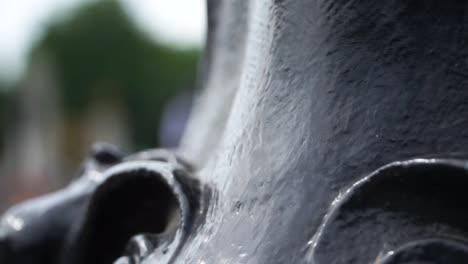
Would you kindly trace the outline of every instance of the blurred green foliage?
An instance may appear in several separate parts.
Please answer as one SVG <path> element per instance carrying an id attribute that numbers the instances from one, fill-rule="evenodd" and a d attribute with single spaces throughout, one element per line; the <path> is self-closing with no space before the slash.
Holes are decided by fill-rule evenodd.
<path id="1" fill-rule="evenodd" d="M 45 54 L 51 58 L 56 68 L 59 82 L 61 100 L 67 115 L 71 117 L 78 116 L 84 112 L 91 102 L 106 98 L 111 98 L 120 102 L 125 106 L 129 118 L 132 138 L 136 148 L 151 147 L 157 145 L 157 134 L 161 113 L 167 101 L 172 97 L 185 89 L 192 89 L 194 81 L 199 53 L 198 49 L 186 50 L 177 49 L 156 42 L 140 31 L 136 27 L 126 14 L 118 1 L 104 0 L 90 3 L 77 10 L 72 16 L 65 20 L 57 21 L 51 24 L 43 39 L 39 41 L 33 50 L 29 59 L 33 60 L 37 54 Z"/>
<path id="2" fill-rule="evenodd" d="M 14 121 L 15 115 L 15 105 L 18 103 L 15 101 L 17 98 L 17 91 L 11 88 L 10 85 L 2 84 L 0 82 L 0 150 L 4 147 L 5 142 L 6 138 L 4 134 L 8 132 L 9 125 L 11 127 L 12 122 Z M 0 151 L 0 157 L 3 152 Z"/>
<path id="3" fill-rule="evenodd" d="M 0 149 L 2 149 L 4 144 L 3 139 L 4 141 L 5 136 L 6 124 L 7 123 L 6 120 L 7 116 L 6 114 L 7 108 L 6 110 L 7 95 L 5 91 L 4 93 L 4 88 L 0 86 Z M 1 157 L 1 152 L 0 155 Z"/>

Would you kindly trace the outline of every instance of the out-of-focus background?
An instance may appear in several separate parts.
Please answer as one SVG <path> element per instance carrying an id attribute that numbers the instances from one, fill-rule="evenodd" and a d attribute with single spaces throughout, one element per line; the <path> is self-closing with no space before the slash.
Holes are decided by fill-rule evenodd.
<path id="1" fill-rule="evenodd" d="M 0 0 L 0 215 L 7 206 L 64 186 L 77 175 L 80 164 L 86 156 L 93 142 L 102 141 L 118 145 L 127 152 L 156 147 L 176 147 L 183 132 L 190 110 L 199 58 L 205 36 L 205 0 Z"/>

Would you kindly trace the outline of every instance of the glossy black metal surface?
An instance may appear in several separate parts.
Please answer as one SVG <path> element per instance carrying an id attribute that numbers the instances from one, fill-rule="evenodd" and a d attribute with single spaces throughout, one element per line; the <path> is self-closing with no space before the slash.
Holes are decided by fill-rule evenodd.
<path id="1" fill-rule="evenodd" d="M 92 263 L 159 263 L 298 263 L 321 264 L 346 263 L 465 263 L 468 219 L 464 189 L 468 182 L 467 158 L 449 153 L 466 152 L 468 119 L 468 30 L 467 1 L 459 0 L 440 1 L 432 0 L 387 1 L 255 0 L 248 1 L 210 0 L 209 5 L 209 31 L 207 49 L 201 81 L 203 91 L 180 150 L 182 156 L 197 166 L 191 169 L 176 159 L 140 162 L 128 159 L 104 169 L 105 180 L 86 190 L 92 194 L 74 215 L 57 222 L 66 223 L 54 238 L 51 232 L 41 232 L 54 225 L 47 223 L 36 229 L 34 209 L 14 209 L 3 217 L 1 254 L 18 263 L 31 263 L 13 258 L 3 252 L 24 252 L 51 240 L 62 241 L 65 234 L 71 234 L 63 262 Z M 20 237 L 31 225 L 31 230 L 41 230 L 39 244 Z M 185 174 L 195 175 L 185 184 L 174 175 L 181 165 Z M 24 228 L 15 233 L 15 219 L 24 219 Z M 159 187 L 164 195 L 160 201 L 151 193 Z M 180 223 L 174 228 L 165 226 L 168 218 Z M 60 205 L 68 203 L 68 195 L 59 195 Z M 94 155 L 101 161 L 113 160 L 106 156 Z M 180 214 L 167 214 L 176 206 Z M 171 167 L 166 175 L 160 171 L 165 166 Z M 149 207 L 143 206 L 147 200 L 156 201 Z M 66 216 L 56 212 L 49 219 Z M 21 242 L 5 242 L 5 237 Z M 48 209 L 39 212 L 55 212 Z"/>
<path id="2" fill-rule="evenodd" d="M 163 150 L 151 150 L 126 157 L 113 146 L 99 144 L 94 146 L 91 157 L 86 163 L 79 179 L 63 190 L 17 206 L 5 213 L 0 224 L 0 263 L 16 263 L 20 264 L 39 263 L 112 263 L 118 259 L 127 263 L 140 263 L 141 259 L 162 252 L 160 259 L 169 262 L 179 250 L 186 236 L 202 213 L 201 185 L 189 176 L 190 170 L 187 166 L 182 165 L 171 152 Z M 125 252 L 127 257 L 121 257 Z"/>
<path id="3" fill-rule="evenodd" d="M 328 250 L 313 252 L 314 240 L 332 203 L 343 192 L 380 167 L 390 163 L 438 153 L 465 152 L 467 144 L 468 111 L 467 68 L 468 37 L 466 13 L 467 1 L 311 1 L 250 1 L 247 5 L 224 0 L 215 4 L 220 18 L 240 16 L 232 6 L 245 6 L 246 26 L 246 37 L 240 39 L 238 49 L 222 49 L 223 41 L 214 42 L 221 51 L 211 57 L 229 57 L 225 53 L 234 52 L 232 63 L 243 65 L 237 90 L 217 149 L 212 153 L 199 175 L 220 192 L 213 199 L 204 228 L 180 258 L 182 263 L 310 263 L 319 264 L 342 263 L 369 263 L 362 260 L 374 261 L 379 253 L 394 250 L 413 240 L 427 239 L 436 234 L 421 232 L 405 239 L 407 235 L 395 222 L 395 234 L 390 235 L 379 229 L 375 231 L 378 241 L 369 238 L 347 237 L 346 225 L 329 234 L 338 246 Z M 440 214 L 464 216 L 464 196 L 450 207 L 434 204 L 434 221 L 441 221 Z M 196 160 L 199 152 L 190 145 L 192 135 L 190 130 L 187 135 L 186 156 Z M 443 176 L 446 186 L 441 192 L 457 192 L 450 176 Z M 225 77 L 213 73 L 204 84 L 209 88 Z M 421 176 L 416 189 L 432 189 L 432 182 Z M 452 226 L 453 233 L 464 240 L 463 226 Z M 221 64 L 214 67 L 210 72 L 221 72 Z M 407 221 L 419 217 L 417 209 Z M 391 191 L 400 192 L 397 186 Z"/>
<path id="4" fill-rule="evenodd" d="M 466 187 L 468 183 L 468 160 L 433 158 L 419 158 L 402 162 L 395 162 L 384 167 L 357 182 L 336 197 L 321 227 L 311 242 L 311 249 L 309 258 L 317 263 L 465 263 L 468 259 L 465 242 L 468 232 L 468 209 L 464 202 L 467 198 Z M 329 252 L 343 252 L 338 257 Z"/>
<path id="5" fill-rule="evenodd" d="M 448 241 L 433 239 L 426 240 L 410 243 L 395 251 L 391 251 L 385 258 L 381 260 L 381 264 L 390 264 L 430 263 L 445 263 L 460 264 L 468 262 L 468 249 L 465 244 Z"/>

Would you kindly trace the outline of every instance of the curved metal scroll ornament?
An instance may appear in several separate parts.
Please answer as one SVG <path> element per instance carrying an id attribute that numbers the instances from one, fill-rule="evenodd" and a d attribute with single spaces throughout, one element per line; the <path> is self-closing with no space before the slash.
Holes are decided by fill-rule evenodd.
<path id="1" fill-rule="evenodd" d="M 463 159 L 449 158 L 422 158 L 392 163 L 361 179 L 339 195 L 333 202 L 331 208 L 318 232 L 310 243 L 312 247 L 309 257 L 311 263 L 343 264 L 350 263 L 373 263 L 377 264 L 444 263 L 459 264 L 468 263 L 468 206 L 466 202 L 468 179 L 468 161 Z M 424 181 L 424 188 L 420 187 Z"/>
<path id="2" fill-rule="evenodd" d="M 0 224 L 0 263 L 14 263 L 19 264 L 40 263 L 140 263 L 146 258 L 159 260 L 151 263 L 170 263 L 185 240 L 187 232 L 194 227 L 197 218 L 203 213 L 200 184 L 190 176 L 191 167 L 167 150 L 152 150 L 126 156 L 111 145 L 97 144 L 94 148 L 92 156 L 85 164 L 80 178 L 63 190 L 13 207 L 2 218 Z"/>
<path id="3" fill-rule="evenodd" d="M 207 46 L 200 78 L 202 90 L 178 152 L 197 166 L 196 173 L 177 155 L 158 150 L 127 156 L 108 146 L 99 146 L 86 164 L 81 178 L 64 190 L 13 208 L 3 217 L 0 229 L 0 262 L 21 264 L 38 263 L 106 263 L 261 264 L 324 264 L 467 263 L 468 218 L 465 189 L 468 184 L 468 158 L 454 155 L 407 160 L 425 154 L 465 152 L 468 145 L 468 37 L 467 0 L 398 0 L 394 1 L 292 0 L 208 0 L 208 23 Z M 384 164 L 390 164 L 363 178 Z"/>

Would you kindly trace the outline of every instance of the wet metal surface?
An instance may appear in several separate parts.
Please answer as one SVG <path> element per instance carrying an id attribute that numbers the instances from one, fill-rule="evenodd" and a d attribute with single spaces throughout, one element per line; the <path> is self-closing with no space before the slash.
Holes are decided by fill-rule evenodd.
<path id="1" fill-rule="evenodd" d="M 20 263 L 55 263 L 57 248 L 63 263 L 128 263 L 263 264 L 304 263 L 311 264 L 412 263 L 465 263 L 468 226 L 465 189 L 468 183 L 466 156 L 451 153 L 467 153 L 468 139 L 468 21 L 466 13 L 468 1 L 404 0 L 390 1 L 255 0 L 247 1 L 209 0 L 209 35 L 201 82 L 204 88 L 182 145 L 175 156 L 162 149 L 114 159 L 120 155 L 94 155 L 102 164 L 88 163 L 83 177 L 64 191 L 14 208 L 3 217 L 0 229 L 0 257 Z"/>
<path id="2" fill-rule="evenodd" d="M 143 259 L 151 259 L 154 254 L 158 255 L 158 259 L 155 263 L 168 263 L 173 259 L 195 222 L 202 213 L 201 187 L 197 181 L 188 175 L 189 169 L 178 162 L 176 157 L 171 152 L 163 150 L 152 150 L 125 157 L 115 147 L 101 144 L 93 147 L 91 158 L 84 164 L 83 175 L 66 189 L 14 207 L 5 213 L 0 223 L 0 263 L 16 263 L 21 264 L 38 263 L 112 263 L 118 259 L 117 263 L 142 263 Z"/>
<path id="3" fill-rule="evenodd" d="M 421 158 L 407 161 L 391 163 L 357 182 L 341 193 L 334 201 L 330 210 L 325 216 L 323 224 L 310 243 L 309 254 L 310 263 L 463 263 L 467 261 L 466 239 L 468 232 L 468 209 L 464 202 L 467 198 L 466 187 L 468 183 L 468 164 L 466 160 L 431 158 Z M 343 252 L 338 257 L 329 252 Z M 420 187 L 424 182 L 424 188 Z"/>

